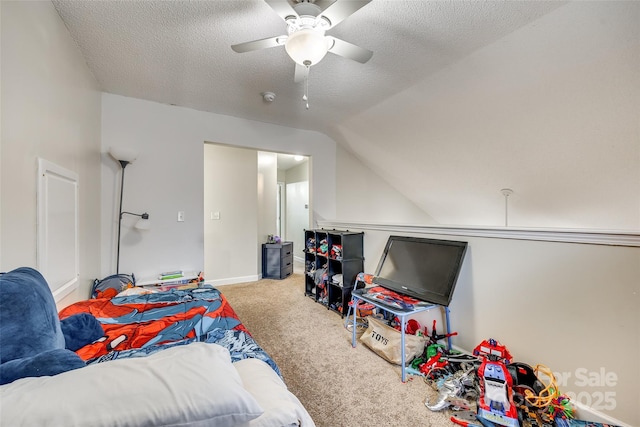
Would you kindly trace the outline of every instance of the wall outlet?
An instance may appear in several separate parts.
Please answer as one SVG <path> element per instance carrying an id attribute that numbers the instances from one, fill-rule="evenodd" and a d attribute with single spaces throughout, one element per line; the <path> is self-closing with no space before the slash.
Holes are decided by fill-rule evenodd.
<path id="1" fill-rule="evenodd" d="M 177 221 L 180 222 L 184 222 L 185 220 L 185 215 L 184 211 L 178 211 L 177 217 Z"/>

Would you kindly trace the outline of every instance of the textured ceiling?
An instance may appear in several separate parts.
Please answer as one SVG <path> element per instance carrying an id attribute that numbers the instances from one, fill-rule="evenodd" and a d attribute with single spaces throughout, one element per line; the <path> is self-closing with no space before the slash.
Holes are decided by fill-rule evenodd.
<path id="1" fill-rule="evenodd" d="M 282 47 L 237 54 L 229 46 L 247 41 L 286 34 L 286 23 L 262 0 L 190 1 L 79 1 L 53 0 L 54 5 L 80 48 L 91 70 L 105 92 L 298 128 L 319 131 L 335 138 L 337 125 L 477 50 L 532 21 L 563 4 L 559 2 L 517 1 L 464 1 L 374 0 L 328 31 L 330 35 L 374 51 L 372 59 L 364 65 L 329 53 L 321 62 L 311 68 L 309 83 L 310 110 L 303 108 L 303 83 L 294 83 L 294 64 Z M 261 96 L 264 91 L 274 92 L 277 96 L 272 103 L 265 102 Z"/>
<path id="2" fill-rule="evenodd" d="M 282 46 L 244 53 L 233 52 L 232 45 L 286 34 L 286 24 L 264 0 L 206 1 L 80 1 L 52 0 L 104 92 L 324 133 L 333 139 L 439 224 L 505 225 L 507 217 L 502 188 L 513 188 L 514 194 L 509 197 L 509 225 L 638 229 L 637 199 L 626 194 L 637 194 L 637 144 L 637 86 L 639 2 L 469 1 L 374 0 L 329 30 L 327 34 L 373 51 L 373 56 L 365 65 L 330 53 L 311 69 L 309 82 L 310 110 L 304 108 L 302 83 L 294 83 L 294 64 Z M 621 144 L 616 158 L 602 141 L 612 136 Z M 275 101 L 266 103 L 260 93 L 275 92 Z M 609 169 L 601 169 L 605 158 Z"/>

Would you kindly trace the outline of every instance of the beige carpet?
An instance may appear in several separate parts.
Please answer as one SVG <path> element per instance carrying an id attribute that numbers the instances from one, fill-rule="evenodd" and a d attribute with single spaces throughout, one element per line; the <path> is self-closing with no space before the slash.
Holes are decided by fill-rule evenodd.
<path id="1" fill-rule="evenodd" d="M 446 412 L 431 412 L 424 404 L 427 397 L 433 399 L 437 394 L 419 377 L 407 376 L 411 379 L 402 384 L 400 367 L 390 364 L 360 343 L 354 349 L 351 345 L 351 334 L 344 326 L 344 319 L 338 314 L 304 296 L 304 275 L 295 274 L 284 280 L 265 280 L 244 284 L 221 286 L 221 290 L 255 339 L 272 357 L 278 365 L 289 388 L 306 407 L 318 427 L 392 426 L 396 427 L 423 426 L 454 426 Z"/>

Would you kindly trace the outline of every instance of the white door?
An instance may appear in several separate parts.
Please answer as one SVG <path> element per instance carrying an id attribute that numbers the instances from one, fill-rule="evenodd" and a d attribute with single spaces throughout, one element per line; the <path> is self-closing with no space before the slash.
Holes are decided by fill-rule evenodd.
<path id="1" fill-rule="evenodd" d="M 285 219 L 283 215 L 285 203 L 283 195 L 284 191 L 284 182 L 277 182 L 276 207 L 276 235 L 286 239 L 286 237 L 283 233 L 284 229 L 283 224 L 284 226 Z"/>
<path id="2" fill-rule="evenodd" d="M 286 231 L 285 236 L 287 241 L 292 241 L 294 258 L 298 258 L 299 260 L 303 260 L 304 237 L 304 229 L 309 229 L 309 186 L 308 181 L 303 181 L 299 182 L 286 184 L 286 220 L 285 224 Z"/>

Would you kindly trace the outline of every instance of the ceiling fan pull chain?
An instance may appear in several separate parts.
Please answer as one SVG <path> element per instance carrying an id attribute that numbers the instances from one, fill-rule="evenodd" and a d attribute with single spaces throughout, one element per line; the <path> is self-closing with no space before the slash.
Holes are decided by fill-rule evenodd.
<path id="1" fill-rule="evenodd" d="M 308 94 L 308 82 L 310 67 L 309 65 L 306 65 L 306 69 L 304 81 L 304 92 L 303 99 L 306 103 L 306 109 L 309 109 Z"/>

